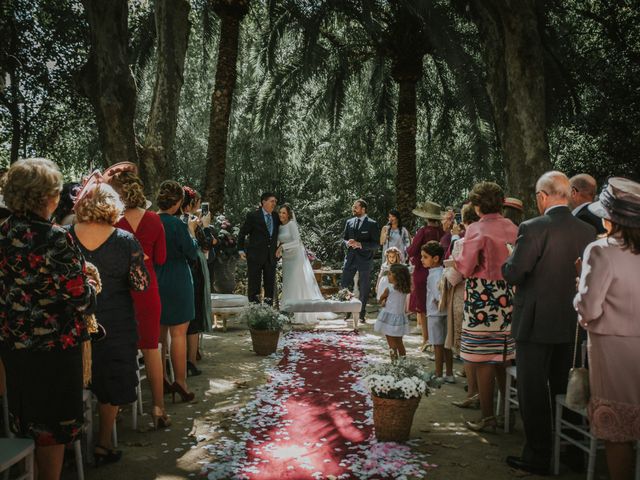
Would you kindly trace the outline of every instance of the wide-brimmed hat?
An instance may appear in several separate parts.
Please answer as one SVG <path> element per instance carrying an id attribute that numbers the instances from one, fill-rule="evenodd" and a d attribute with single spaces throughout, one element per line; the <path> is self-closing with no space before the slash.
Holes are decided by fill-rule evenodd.
<path id="1" fill-rule="evenodd" d="M 640 184 L 631 180 L 620 177 L 612 177 L 608 182 L 603 189 L 599 197 L 599 200 L 589 205 L 589 210 L 599 217 L 607 219 L 617 224 L 634 228 L 640 228 Z"/>
<path id="2" fill-rule="evenodd" d="M 505 197 L 503 201 L 503 206 L 505 207 L 509 207 L 522 211 L 524 210 L 522 201 L 514 197 Z"/>
<path id="3" fill-rule="evenodd" d="M 418 204 L 416 208 L 412 210 L 412 213 L 417 216 L 428 219 L 437 220 L 441 220 L 442 216 L 442 208 L 439 204 L 430 201 L 426 201 L 421 204 Z"/>

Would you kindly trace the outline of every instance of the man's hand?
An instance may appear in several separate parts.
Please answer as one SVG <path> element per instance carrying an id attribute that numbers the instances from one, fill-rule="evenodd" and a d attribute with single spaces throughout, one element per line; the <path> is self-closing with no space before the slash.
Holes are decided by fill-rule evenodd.
<path id="1" fill-rule="evenodd" d="M 347 244 L 349 248 L 359 249 L 363 247 L 362 246 L 361 243 L 353 239 L 349 239 L 351 240 L 348 240 Z"/>

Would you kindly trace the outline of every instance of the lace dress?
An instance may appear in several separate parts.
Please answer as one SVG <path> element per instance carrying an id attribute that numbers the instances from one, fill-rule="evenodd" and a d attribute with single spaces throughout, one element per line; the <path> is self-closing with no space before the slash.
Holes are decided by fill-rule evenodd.
<path id="1" fill-rule="evenodd" d="M 102 283 L 102 291 L 97 297 L 96 317 L 98 322 L 104 326 L 106 333 L 105 339 L 92 344 L 92 372 L 91 389 L 101 403 L 109 403 L 113 405 L 123 405 L 132 403 L 137 397 L 135 389 L 137 382 L 137 325 L 131 291 L 143 291 L 149 286 L 150 278 L 144 263 L 144 253 L 141 246 L 132 234 L 120 229 L 115 229 L 108 239 L 94 250 L 87 250 L 77 238 L 73 226 L 71 232 L 87 261 L 95 265 L 99 271 Z"/>

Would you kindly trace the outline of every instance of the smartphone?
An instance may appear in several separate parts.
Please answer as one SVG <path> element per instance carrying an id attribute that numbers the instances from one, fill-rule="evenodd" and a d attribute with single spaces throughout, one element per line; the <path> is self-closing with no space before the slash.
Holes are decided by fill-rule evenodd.
<path id="1" fill-rule="evenodd" d="M 182 221 L 186 224 L 188 224 L 189 220 L 189 215 L 188 213 L 184 213 L 181 217 Z"/>
<path id="2" fill-rule="evenodd" d="M 454 219 L 455 217 L 455 222 L 459 224 L 462 223 L 461 213 L 456 213 Z"/>
<path id="3" fill-rule="evenodd" d="M 201 205 L 201 210 L 202 216 L 206 216 L 209 212 L 209 203 L 207 202 L 203 202 Z"/>

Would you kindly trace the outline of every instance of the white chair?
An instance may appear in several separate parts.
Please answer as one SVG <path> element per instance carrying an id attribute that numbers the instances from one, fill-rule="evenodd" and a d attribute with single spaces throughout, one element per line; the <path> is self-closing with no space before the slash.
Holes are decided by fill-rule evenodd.
<path id="1" fill-rule="evenodd" d="M 519 406 L 517 392 L 517 388 L 512 381 L 517 379 L 517 371 L 515 366 L 506 367 L 506 376 L 504 410 L 504 429 L 505 433 L 510 433 L 511 405 L 514 405 L 517 409 Z"/>
<path id="2" fill-rule="evenodd" d="M 238 314 L 249 305 L 248 297 L 243 295 L 227 294 L 223 294 L 211 293 L 211 312 L 213 316 L 213 326 L 218 327 L 218 318 L 222 319 L 223 331 L 227 332 L 227 321 L 228 317 Z"/>
<path id="3" fill-rule="evenodd" d="M 575 409 L 568 406 L 566 402 L 566 395 L 556 395 L 556 410 L 555 427 L 554 450 L 554 474 L 559 475 L 560 459 L 560 451 L 561 445 L 571 444 L 579 448 L 588 454 L 587 471 L 587 480 L 593 480 L 595 471 L 595 466 L 597 451 L 599 447 L 597 438 L 592 435 L 588 423 L 588 417 L 586 409 Z M 582 416 L 582 425 L 573 424 L 562 418 L 563 407 Z M 640 480 L 640 441 L 636 443 L 636 459 L 635 480 Z M 577 432 L 584 437 L 581 441 L 564 433 L 571 430 Z"/>
<path id="4" fill-rule="evenodd" d="M 17 464 L 24 459 L 25 462 L 25 473 L 12 480 L 34 480 L 34 455 L 35 445 L 32 439 L 2 438 L 0 441 L 0 473 L 4 472 L 4 478 L 8 479 L 9 471 L 12 466 Z"/>

